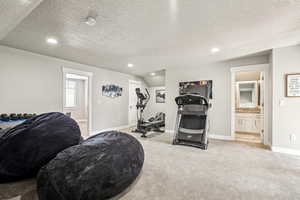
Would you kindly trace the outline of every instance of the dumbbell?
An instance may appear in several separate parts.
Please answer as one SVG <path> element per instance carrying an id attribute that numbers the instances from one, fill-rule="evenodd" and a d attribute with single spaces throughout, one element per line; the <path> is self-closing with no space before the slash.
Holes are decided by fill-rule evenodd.
<path id="1" fill-rule="evenodd" d="M 35 112 L 34 114 L 32 114 L 24 113 L 23 115 L 23 119 L 29 119 L 36 116 Z"/>
<path id="2" fill-rule="evenodd" d="M 29 114 L 28 113 L 24 113 L 23 115 L 23 119 L 28 119 L 29 117 L 28 116 Z"/>
<path id="3" fill-rule="evenodd" d="M 27 119 L 29 119 L 33 117 L 33 114 L 28 114 Z"/>
<path id="4" fill-rule="evenodd" d="M 17 115 L 18 120 L 22 120 L 23 118 L 23 114 L 20 113 L 18 114 Z"/>
<path id="5" fill-rule="evenodd" d="M 14 113 L 12 113 L 9 115 L 11 121 L 12 120 L 18 120 L 18 118 L 16 114 Z"/>
<path id="6" fill-rule="evenodd" d="M 6 114 L 1 114 L 0 116 L 0 120 L 5 121 L 9 121 L 10 119 L 10 117 Z"/>

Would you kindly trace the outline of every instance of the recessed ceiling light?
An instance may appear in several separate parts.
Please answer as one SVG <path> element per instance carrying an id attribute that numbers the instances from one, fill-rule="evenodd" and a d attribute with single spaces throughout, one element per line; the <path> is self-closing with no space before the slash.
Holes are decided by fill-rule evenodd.
<path id="1" fill-rule="evenodd" d="M 220 51 L 220 49 L 216 47 L 215 47 L 211 49 L 211 53 L 216 53 Z"/>
<path id="2" fill-rule="evenodd" d="M 155 76 L 157 74 L 155 73 L 150 73 L 151 76 Z"/>
<path id="3" fill-rule="evenodd" d="M 128 63 L 128 67 L 131 68 L 134 66 L 132 63 Z"/>
<path id="4" fill-rule="evenodd" d="M 97 22 L 95 18 L 90 16 L 88 18 L 87 16 L 85 23 L 90 26 L 94 26 L 96 23 Z"/>
<path id="5" fill-rule="evenodd" d="M 53 38 L 48 38 L 47 41 L 47 43 L 52 44 L 58 44 L 58 43 L 57 39 Z"/>

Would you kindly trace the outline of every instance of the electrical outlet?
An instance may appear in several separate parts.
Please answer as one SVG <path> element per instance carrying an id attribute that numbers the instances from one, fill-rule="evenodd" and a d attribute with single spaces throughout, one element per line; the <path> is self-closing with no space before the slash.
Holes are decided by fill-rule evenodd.
<path id="1" fill-rule="evenodd" d="M 294 134 L 290 134 L 290 140 L 291 144 L 295 144 L 296 142 L 296 135 Z"/>

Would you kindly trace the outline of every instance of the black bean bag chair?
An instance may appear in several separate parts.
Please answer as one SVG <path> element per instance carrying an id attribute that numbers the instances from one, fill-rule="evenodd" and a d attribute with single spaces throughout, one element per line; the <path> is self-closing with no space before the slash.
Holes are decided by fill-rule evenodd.
<path id="1" fill-rule="evenodd" d="M 144 160 L 144 153 L 142 145 L 132 136 L 121 132 L 111 131 L 101 133 L 86 140 L 81 144 L 68 148 L 60 153 L 44 167 L 39 172 L 37 180 L 37 185 L 39 200 L 100 200 L 110 198 L 120 193 L 130 186 L 138 176 L 142 168 Z"/>
<path id="2" fill-rule="evenodd" d="M 61 113 L 55 113 L 47 113 L 31 118 L 24 122 L 12 128 L 2 130 L 0 136 L 0 183 L 15 181 L 36 176 L 41 167 L 48 163 L 51 160 L 61 151 L 71 146 L 78 144 L 81 136 L 79 127 L 74 120 Z"/>

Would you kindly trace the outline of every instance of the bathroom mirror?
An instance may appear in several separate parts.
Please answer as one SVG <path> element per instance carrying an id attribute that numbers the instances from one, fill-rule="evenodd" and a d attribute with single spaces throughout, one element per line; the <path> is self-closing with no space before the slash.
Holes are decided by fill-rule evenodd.
<path id="1" fill-rule="evenodd" d="M 242 82 L 237 82 L 237 104 L 238 108 L 257 108 L 258 106 L 258 96 L 257 85 L 257 81 L 240 81 Z"/>

